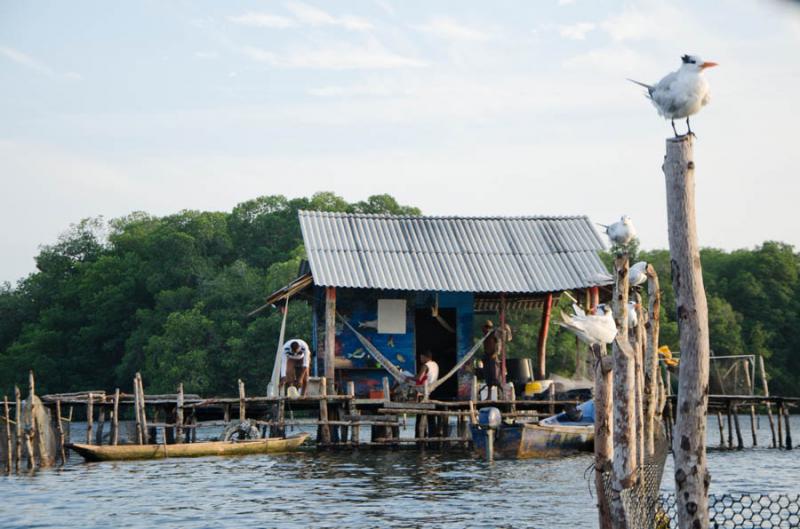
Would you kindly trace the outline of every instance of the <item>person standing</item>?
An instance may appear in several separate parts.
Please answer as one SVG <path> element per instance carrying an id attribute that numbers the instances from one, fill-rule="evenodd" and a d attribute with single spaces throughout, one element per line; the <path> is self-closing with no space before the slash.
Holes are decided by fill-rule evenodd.
<path id="1" fill-rule="evenodd" d="M 491 395 L 491 389 L 494 385 L 499 391 L 502 387 L 500 370 L 501 368 L 499 359 L 500 343 L 494 331 L 494 325 L 492 320 L 487 320 L 482 328 L 483 334 L 491 333 L 485 340 L 483 345 L 484 351 L 482 360 L 483 364 L 483 369 L 484 383 L 487 388 L 487 395 Z"/>
<path id="2" fill-rule="evenodd" d="M 299 389 L 301 395 L 305 395 L 309 375 L 310 357 L 310 349 L 307 343 L 300 339 L 291 339 L 284 344 L 282 351 L 280 387 L 283 388 L 291 386 Z"/>
<path id="3" fill-rule="evenodd" d="M 417 386 L 429 387 L 438 380 L 439 374 L 439 366 L 432 358 L 431 352 L 425 350 L 420 356 L 421 365 L 415 381 Z"/>

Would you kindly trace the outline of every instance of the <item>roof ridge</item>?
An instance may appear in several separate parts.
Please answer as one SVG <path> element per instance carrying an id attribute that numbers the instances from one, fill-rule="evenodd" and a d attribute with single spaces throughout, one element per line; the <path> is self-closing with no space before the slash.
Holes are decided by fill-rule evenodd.
<path id="1" fill-rule="evenodd" d="M 588 215 L 584 214 L 562 215 L 549 215 L 545 214 L 539 215 L 513 215 L 509 216 L 497 215 L 409 215 L 407 214 L 399 215 L 387 213 L 363 213 L 331 212 L 312 210 L 298 210 L 298 216 L 305 216 L 329 217 L 346 218 L 368 218 L 377 219 L 381 218 L 392 219 L 435 220 L 549 220 L 547 219 L 558 220 L 589 219 Z"/>

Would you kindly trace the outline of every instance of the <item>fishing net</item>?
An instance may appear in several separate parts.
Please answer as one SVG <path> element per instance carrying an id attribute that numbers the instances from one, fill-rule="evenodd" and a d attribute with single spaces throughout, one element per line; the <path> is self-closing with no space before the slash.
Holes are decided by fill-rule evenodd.
<path id="1" fill-rule="evenodd" d="M 751 355 L 738 355 L 736 356 L 714 356 L 710 357 L 709 382 L 709 394 L 714 395 L 754 395 L 755 357 Z"/>
<path id="2" fill-rule="evenodd" d="M 628 523 L 628 527 L 634 527 L 644 529 L 662 529 L 664 516 L 661 502 L 660 489 L 668 448 L 668 444 L 663 428 L 658 427 L 655 433 L 655 449 L 652 455 L 645 458 L 643 464 L 638 470 L 638 480 L 634 486 L 620 491 L 620 495 Z M 613 475 L 611 471 L 603 473 L 604 491 L 605 496 L 610 505 L 612 500 L 613 488 Z"/>
<path id="3" fill-rule="evenodd" d="M 748 494 L 733 494 L 711 495 L 709 499 L 709 513 L 710 527 L 718 529 L 786 529 L 800 527 L 800 494 Z M 661 499 L 659 510 L 663 525 L 658 528 L 678 529 L 676 499 L 674 494 L 665 494 Z"/>

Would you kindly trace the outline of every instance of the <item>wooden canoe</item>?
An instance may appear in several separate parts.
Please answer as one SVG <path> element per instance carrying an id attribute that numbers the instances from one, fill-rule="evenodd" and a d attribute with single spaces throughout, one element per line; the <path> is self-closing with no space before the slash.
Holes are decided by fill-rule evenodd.
<path id="1" fill-rule="evenodd" d="M 593 425 L 569 426 L 561 425 L 519 424 L 503 425 L 496 431 L 496 439 L 494 444 L 495 456 L 501 458 L 519 459 L 524 458 L 546 458 L 559 457 L 581 451 L 591 451 L 593 447 L 594 429 Z M 472 426 L 472 437 L 475 450 L 480 454 L 484 454 L 486 443 L 486 430 Z"/>
<path id="2" fill-rule="evenodd" d="M 273 438 L 233 442 L 229 441 L 186 443 L 187 444 L 129 445 L 103 446 L 80 444 L 71 444 L 65 445 L 83 457 L 87 461 L 105 461 L 161 459 L 171 457 L 235 456 L 257 454 L 267 454 L 288 452 L 297 450 L 309 436 L 308 432 L 285 438 Z"/>

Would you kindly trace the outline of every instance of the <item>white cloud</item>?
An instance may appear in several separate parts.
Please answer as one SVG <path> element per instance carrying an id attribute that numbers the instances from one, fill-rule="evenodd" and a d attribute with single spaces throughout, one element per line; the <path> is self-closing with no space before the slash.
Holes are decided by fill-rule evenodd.
<path id="1" fill-rule="evenodd" d="M 482 30 L 464 25 L 448 17 L 437 17 L 422 25 L 414 26 L 417 30 L 434 35 L 438 37 L 450 40 L 466 40 L 483 41 L 489 39 L 489 34 Z"/>
<path id="2" fill-rule="evenodd" d="M 0 55 L 5 57 L 13 62 L 30 70 L 45 76 L 53 78 L 61 77 L 68 80 L 81 80 L 82 76 L 76 72 L 67 72 L 62 74 L 56 71 L 48 65 L 30 55 L 13 48 L 0 46 Z"/>
<path id="3" fill-rule="evenodd" d="M 559 34 L 564 38 L 575 40 L 584 40 L 587 34 L 595 29 L 595 24 L 588 22 L 581 22 L 570 25 L 564 25 L 559 27 Z"/>
<path id="4" fill-rule="evenodd" d="M 265 13 L 249 12 L 241 15 L 227 17 L 228 20 L 234 23 L 246 26 L 257 27 L 262 27 L 278 29 L 284 29 L 296 26 L 296 22 L 287 17 Z"/>
<path id="5" fill-rule="evenodd" d="M 645 64 L 643 57 L 636 51 L 630 48 L 622 46 L 609 46 L 611 47 L 598 48 L 585 53 L 574 56 L 563 62 L 566 69 L 589 69 L 611 73 L 617 73 L 631 76 L 631 72 L 641 71 L 641 67 Z"/>
<path id="6" fill-rule="evenodd" d="M 286 7 L 300 23 L 314 27 L 325 26 L 338 26 L 348 30 L 357 31 L 367 31 L 373 28 L 372 23 L 366 19 L 350 15 L 345 15 L 338 17 L 334 16 L 319 8 L 300 2 L 288 2 Z"/>
<path id="7" fill-rule="evenodd" d="M 242 49 L 243 53 L 252 59 L 278 67 L 287 68 L 333 70 L 416 68 L 428 66 L 426 62 L 415 58 L 405 56 L 391 52 L 375 41 L 371 41 L 364 46 L 356 46 L 344 43 L 328 43 L 325 47 L 293 50 L 286 53 L 278 53 L 260 48 L 250 46 Z"/>
<path id="8" fill-rule="evenodd" d="M 563 6 L 570 5 L 575 3 L 575 0 L 558 0 L 557 3 L 559 6 Z"/>
<path id="9" fill-rule="evenodd" d="M 219 53 L 215 51 L 198 51 L 194 53 L 195 57 L 199 59 L 210 60 L 216 59 L 219 57 Z"/>

